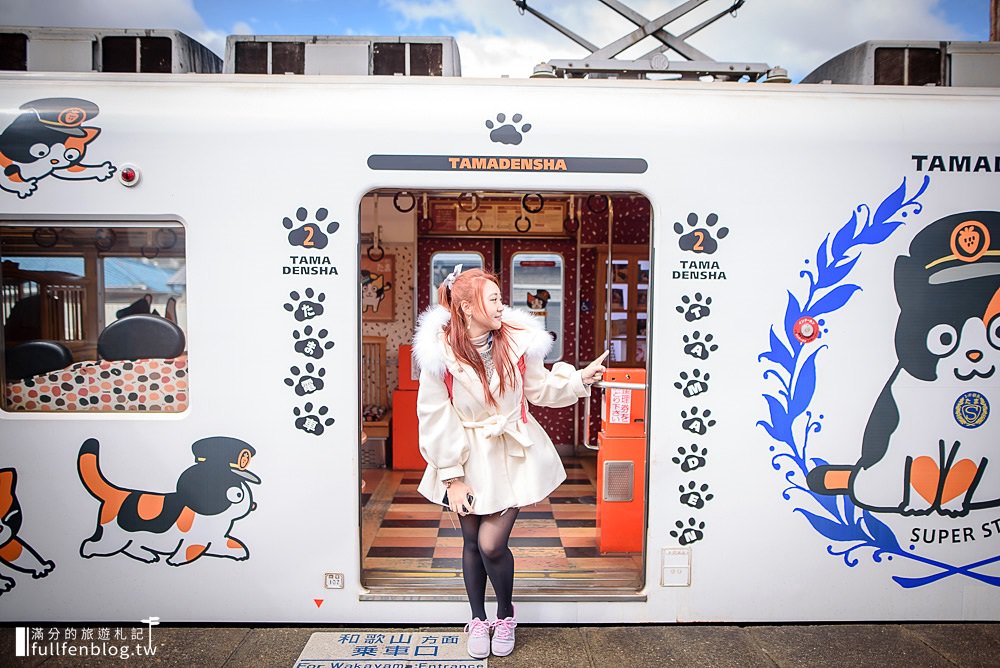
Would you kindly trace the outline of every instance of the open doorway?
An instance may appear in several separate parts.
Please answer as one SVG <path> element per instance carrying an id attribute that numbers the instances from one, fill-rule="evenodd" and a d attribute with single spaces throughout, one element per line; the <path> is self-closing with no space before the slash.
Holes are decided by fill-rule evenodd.
<path id="1" fill-rule="evenodd" d="M 610 348 L 609 366 L 622 372 L 645 371 L 652 320 L 650 248 L 651 206 L 645 196 L 620 192 L 405 191 L 384 188 L 365 195 L 361 208 L 361 351 L 362 423 L 361 559 L 363 584 L 373 596 L 464 596 L 461 568 L 462 539 L 457 517 L 421 497 L 416 489 L 425 467 L 417 440 L 416 401 L 418 386 L 407 348 L 419 313 L 434 303 L 437 286 L 457 265 L 486 268 L 500 275 L 505 304 L 530 312 L 555 339 L 546 364 L 562 361 L 580 368 Z M 592 424 L 584 424 L 584 401 L 563 409 L 530 408 L 556 445 L 568 479 L 544 501 L 521 510 L 509 544 L 515 556 L 515 587 L 519 597 L 567 598 L 634 597 L 643 586 L 647 439 L 643 399 L 636 398 L 631 427 L 600 435 L 603 393 L 595 389 L 590 400 Z M 584 445 L 600 443 L 620 461 L 622 438 L 627 438 L 632 466 L 605 474 L 606 457 Z"/>

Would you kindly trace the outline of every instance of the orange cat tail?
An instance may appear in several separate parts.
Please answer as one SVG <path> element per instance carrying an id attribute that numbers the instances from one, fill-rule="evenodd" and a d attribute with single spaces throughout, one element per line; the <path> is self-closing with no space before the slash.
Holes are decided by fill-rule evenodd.
<path id="1" fill-rule="evenodd" d="M 0 518 L 6 517 L 7 514 L 14 505 L 14 487 L 16 483 L 16 471 L 12 468 L 0 469 Z"/>
<path id="2" fill-rule="evenodd" d="M 807 485 L 810 490 L 819 494 L 828 495 L 846 494 L 850 488 L 850 477 L 855 467 L 844 465 L 819 465 L 810 470 L 807 476 Z"/>
<path id="3" fill-rule="evenodd" d="M 114 486 L 105 478 L 100 469 L 98 460 L 99 456 L 99 442 L 92 438 L 86 440 L 82 446 L 78 458 L 78 470 L 80 478 L 90 494 L 102 502 L 101 516 L 100 523 L 104 524 L 117 515 L 119 509 L 127 496 L 128 492 Z"/>

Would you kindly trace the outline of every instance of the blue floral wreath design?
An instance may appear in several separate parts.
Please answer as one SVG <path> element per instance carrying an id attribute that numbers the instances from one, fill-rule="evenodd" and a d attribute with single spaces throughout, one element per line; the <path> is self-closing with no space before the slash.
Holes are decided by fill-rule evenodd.
<path id="1" fill-rule="evenodd" d="M 1000 555 L 971 564 L 956 566 L 920 555 L 913 544 L 904 551 L 892 529 L 867 510 L 857 508 L 848 496 L 831 496 L 815 493 L 803 484 L 810 469 L 828 463 L 820 458 L 807 456 L 810 434 L 821 432 L 823 415 L 814 416 L 809 409 L 816 387 L 816 357 L 827 345 L 818 345 L 811 351 L 794 336 L 794 326 L 803 317 L 818 318 L 842 308 L 861 287 L 846 280 L 861 256 L 860 246 L 881 244 L 899 228 L 909 214 L 919 215 L 924 207 L 918 200 L 929 187 L 930 177 L 925 175 L 918 191 L 907 200 L 905 178 L 900 186 L 883 200 L 874 212 L 865 204 L 858 205 L 849 220 L 832 237 L 828 234 L 817 250 L 814 267 L 801 270 L 799 277 L 809 279 L 808 292 L 803 303 L 790 291 L 783 322 L 770 327 L 770 349 L 760 354 L 757 360 L 771 363 L 762 377 L 776 379 L 780 385 L 776 395 L 764 393 L 770 419 L 757 422 L 773 439 L 788 448 L 772 456 L 772 468 L 782 472 L 789 485 L 781 494 L 786 501 L 792 500 L 791 491 L 802 494 L 819 506 L 820 513 L 796 506 L 792 512 L 800 512 L 817 532 L 839 545 L 827 545 L 827 552 L 842 557 L 847 566 L 853 567 L 860 563 L 854 552 L 870 547 L 872 561 L 892 560 L 896 556 L 920 562 L 935 568 L 937 572 L 921 577 L 892 576 L 895 582 L 905 588 L 920 587 L 953 575 L 960 574 L 994 586 L 1000 586 L 1000 577 L 978 573 L 975 569 L 1000 560 Z M 804 413 L 807 419 L 802 435 L 793 434 L 793 422 Z M 784 335 L 783 341 L 775 331 L 777 326 Z"/>

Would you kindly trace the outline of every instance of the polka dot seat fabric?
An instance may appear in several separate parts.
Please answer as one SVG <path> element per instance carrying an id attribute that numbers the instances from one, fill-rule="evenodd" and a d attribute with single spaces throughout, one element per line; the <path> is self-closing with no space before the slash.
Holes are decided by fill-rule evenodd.
<path id="1" fill-rule="evenodd" d="M 187 355 L 181 355 L 173 359 L 107 360 L 79 362 L 64 369 L 39 375 L 21 381 L 5 384 L 5 409 L 13 411 L 97 411 L 180 412 L 187 409 L 188 400 Z"/>

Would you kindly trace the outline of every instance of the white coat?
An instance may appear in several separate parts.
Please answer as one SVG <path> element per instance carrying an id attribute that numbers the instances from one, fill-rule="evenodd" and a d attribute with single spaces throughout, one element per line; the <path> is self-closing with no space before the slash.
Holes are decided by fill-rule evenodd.
<path id="1" fill-rule="evenodd" d="M 566 472 L 551 440 L 529 411 L 526 422 L 522 421 L 522 390 L 527 403 L 555 408 L 568 406 L 591 393 L 583 383 L 581 371 L 565 363 L 556 363 L 550 372 L 544 367 L 543 360 L 552 344 L 551 338 L 528 313 L 507 307 L 501 319 L 522 329 L 512 330 L 513 364 L 523 355 L 526 363 L 523 381 L 520 373 L 515 373 L 513 386 L 500 396 L 498 371 L 491 376 L 490 389 L 500 408 L 492 407 L 487 403 L 479 377 L 471 366 L 459 362 L 448 344 L 442 328 L 450 320 L 450 312 L 442 306 L 434 306 L 421 314 L 414 340 L 414 357 L 420 371 L 417 411 L 419 423 L 419 448 L 428 465 L 417 490 L 433 503 L 442 504 L 445 493 L 444 480 L 460 477 L 472 488 L 474 495 L 473 514 L 490 514 L 513 507 L 523 507 L 543 500 L 565 480 Z M 450 400 L 444 380 L 445 368 L 453 374 L 453 391 Z"/>

